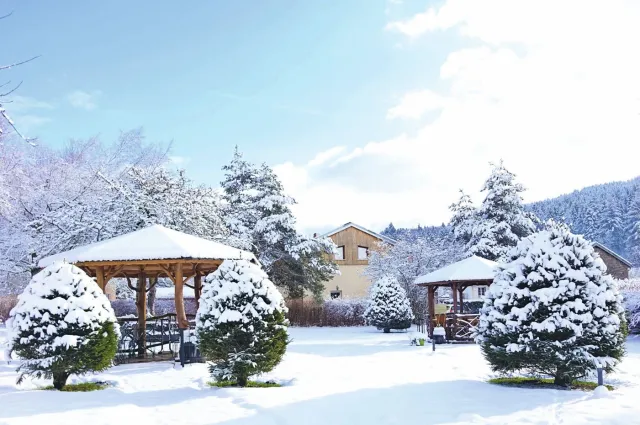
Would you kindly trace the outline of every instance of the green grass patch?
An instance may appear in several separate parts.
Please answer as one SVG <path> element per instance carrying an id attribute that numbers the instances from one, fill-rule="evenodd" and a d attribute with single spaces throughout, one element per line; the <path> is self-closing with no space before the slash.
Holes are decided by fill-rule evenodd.
<path id="1" fill-rule="evenodd" d="M 98 382 L 83 382 L 85 383 L 68 384 L 63 387 L 61 391 L 66 392 L 86 392 L 93 391 L 102 390 L 110 386 L 108 383 Z M 47 390 L 56 390 L 52 385 L 48 385 L 40 389 Z"/>
<path id="2" fill-rule="evenodd" d="M 553 379 L 522 377 L 502 377 L 490 379 L 488 382 L 492 384 L 529 388 L 547 388 L 556 389 L 561 388 L 565 389 L 567 388 L 555 385 Z M 574 389 L 586 391 L 594 390 L 598 385 L 598 383 L 582 381 L 574 381 L 568 389 Z M 610 385 L 605 385 L 610 391 L 614 390 L 614 387 Z"/>
<path id="3" fill-rule="evenodd" d="M 266 382 L 248 381 L 246 388 L 266 388 L 281 387 L 281 385 L 277 383 L 270 381 Z M 234 387 L 238 387 L 237 382 L 233 381 L 213 381 L 208 383 L 209 387 L 225 388 Z"/>

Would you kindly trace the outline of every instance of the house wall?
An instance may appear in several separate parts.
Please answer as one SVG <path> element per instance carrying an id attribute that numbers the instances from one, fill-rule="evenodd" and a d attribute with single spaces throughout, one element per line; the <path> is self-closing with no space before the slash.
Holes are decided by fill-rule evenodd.
<path id="1" fill-rule="evenodd" d="M 595 246 L 594 249 L 600 256 L 607 268 L 607 272 L 613 277 L 617 279 L 627 279 L 629 276 L 629 267 L 624 263 L 619 260 L 614 256 L 608 253 L 597 246 Z"/>
<path id="2" fill-rule="evenodd" d="M 481 288 L 485 288 L 485 294 L 488 289 L 488 286 L 472 286 L 467 288 L 466 288 L 463 294 L 464 300 L 468 300 L 477 301 L 482 300 L 484 299 L 484 295 L 480 295 L 479 293 L 479 289 Z"/>
<path id="3" fill-rule="evenodd" d="M 339 268 L 341 274 L 336 276 L 330 281 L 325 284 L 324 298 L 326 299 L 330 298 L 330 292 L 338 287 L 342 292 L 341 298 L 360 298 L 367 297 L 371 281 L 362 275 L 366 266 L 364 265 L 340 265 Z"/>
<path id="4" fill-rule="evenodd" d="M 105 294 L 109 300 L 110 301 L 114 301 L 116 298 L 116 284 L 113 280 L 107 284 L 105 288 Z"/>
<path id="5" fill-rule="evenodd" d="M 330 281 L 325 283 L 324 298 L 330 298 L 330 292 L 338 287 L 342 292 L 342 298 L 359 298 L 367 296 L 371 281 L 362 275 L 366 266 L 368 265 L 368 260 L 358 260 L 358 246 L 367 247 L 369 251 L 376 250 L 381 240 L 354 227 L 350 227 L 341 231 L 330 236 L 330 237 L 337 246 L 344 246 L 344 260 L 335 260 L 341 274 L 336 276 Z"/>
<path id="6" fill-rule="evenodd" d="M 350 227 L 330 236 L 334 243 L 339 247 L 344 245 L 344 260 L 336 260 L 337 265 L 367 265 L 369 260 L 358 260 L 358 246 L 366 247 L 370 250 L 374 249 L 381 240 L 357 229 L 353 227 Z"/>

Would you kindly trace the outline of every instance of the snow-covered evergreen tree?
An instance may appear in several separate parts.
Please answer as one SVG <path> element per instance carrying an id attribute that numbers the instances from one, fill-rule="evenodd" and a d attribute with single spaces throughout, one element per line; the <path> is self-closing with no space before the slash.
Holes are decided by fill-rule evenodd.
<path id="1" fill-rule="evenodd" d="M 221 183 L 222 195 L 225 202 L 223 217 L 230 232 L 230 243 L 238 248 L 255 252 L 253 241 L 253 231 L 258 220 L 257 213 L 253 208 L 254 202 L 254 197 L 258 194 L 255 188 L 257 170 L 253 165 L 243 159 L 242 155 L 236 145 L 233 157 L 229 164 L 223 166 L 222 168 L 225 173 L 224 179 Z"/>
<path id="2" fill-rule="evenodd" d="M 377 280 L 371 287 L 368 306 L 363 315 L 365 320 L 368 325 L 383 329 L 385 333 L 389 333 L 391 329 L 405 329 L 409 328 L 414 317 L 409 301 L 406 295 L 405 291 L 395 278 L 390 276 L 386 276 Z"/>
<path id="3" fill-rule="evenodd" d="M 206 277 L 205 283 L 196 318 L 196 330 L 198 334 L 201 353 L 210 363 L 210 372 L 216 380 L 233 380 L 240 386 L 246 386 L 250 376 L 272 370 L 282 359 L 288 343 L 286 309 L 282 295 L 260 267 L 245 260 L 226 260 L 217 270 Z"/>
<path id="4" fill-rule="evenodd" d="M 472 239 L 476 218 L 477 210 L 473 205 L 471 198 L 464 191 L 460 190 L 460 199 L 449 207 L 453 214 L 449 224 L 453 228 L 454 234 L 458 239 L 468 243 Z"/>
<path id="5" fill-rule="evenodd" d="M 52 378 L 55 389 L 62 389 L 71 374 L 83 374 L 96 371 L 101 371 L 111 366 L 116 353 L 119 329 L 114 312 L 108 300 L 99 287 L 84 271 L 68 263 L 59 262 L 53 264 L 36 274 L 20 296 L 16 306 L 12 311 L 7 325 L 11 332 L 9 342 L 12 350 L 23 360 L 17 370 L 21 373 L 19 383 L 27 374 L 37 377 Z"/>
<path id="6" fill-rule="evenodd" d="M 290 207 L 296 202 L 284 194 L 284 188 L 272 169 L 265 164 L 258 167 L 243 160 L 240 152 L 236 148 L 232 161 L 224 167 L 225 178 L 222 182 L 225 220 L 230 233 L 229 240 L 232 245 L 252 251 L 257 257 L 274 283 L 280 287 L 286 288 L 288 297 L 301 297 L 305 289 L 320 297 L 325 284 L 336 272 L 337 267 L 330 257 L 336 246 L 328 239 L 306 237 L 298 233 L 295 228 L 296 222 Z"/>
<path id="7" fill-rule="evenodd" d="M 387 236 L 393 238 L 395 237 L 397 231 L 395 227 L 391 221 L 388 226 L 381 232 L 382 235 Z"/>
<path id="8" fill-rule="evenodd" d="M 516 245 L 521 238 L 530 234 L 535 230 L 535 226 L 532 214 L 525 211 L 522 201 L 521 193 L 525 190 L 523 186 L 515 181 L 515 175 L 506 169 L 502 162 L 493 166 L 492 172 L 481 190 L 486 193 L 483 203 L 478 210 L 474 211 L 469 197 L 463 193 L 461 199 L 455 204 L 451 206 L 454 214 L 451 224 L 456 235 L 462 240 L 466 242 L 469 253 L 491 260 L 497 260 L 503 257 L 510 248 Z"/>
<path id="9" fill-rule="evenodd" d="M 628 255 L 631 262 L 635 264 L 640 264 L 640 185 L 635 187 L 633 193 L 626 216 L 625 226 L 626 244 L 627 247 L 625 251 Z"/>
<path id="10" fill-rule="evenodd" d="M 597 363 L 602 364 L 609 372 L 623 356 L 626 330 L 622 301 L 616 282 L 606 272 L 606 267 L 589 242 L 559 226 L 528 236 L 511 250 L 506 263 L 502 264 L 486 296 L 480 319 L 478 338 L 484 354 L 494 371 L 503 372 L 523 371 L 534 374 L 553 376 L 557 385 L 567 385 L 595 369 Z"/>

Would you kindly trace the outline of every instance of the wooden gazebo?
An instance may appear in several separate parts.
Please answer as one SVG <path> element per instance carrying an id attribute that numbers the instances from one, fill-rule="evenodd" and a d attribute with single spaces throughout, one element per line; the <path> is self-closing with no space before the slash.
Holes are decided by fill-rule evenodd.
<path id="1" fill-rule="evenodd" d="M 429 334 L 432 338 L 434 329 L 438 324 L 445 328 L 447 339 L 456 341 L 468 341 L 472 339 L 471 334 L 473 329 L 477 324 L 479 315 L 472 313 L 463 313 L 463 296 L 465 289 L 474 286 L 487 286 L 492 283 L 497 263 L 476 256 L 472 256 L 463 260 L 446 266 L 440 269 L 419 277 L 415 279 L 414 284 L 428 288 L 428 303 L 429 321 L 428 326 Z M 446 287 L 451 288 L 453 303 L 452 312 L 443 313 L 437 316 L 435 309 L 436 305 L 435 301 L 437 288 Z"/>
<path id="2" fill-rule="evenodd" d="M 253 254 L 219 243 L 169 229 L 159 225 L 154 225 L 143 229 L 47 257 L 39 261 L 38 265 L 41 269 L 57 261 L 66 261 L 77 266 L 96 279 L 99 286 L 104 290 L 112 278 L 126 278 L 132 288 L 136 291 L 136 301 L 138 321 L 138 329 L 146 329 L 146 293 L 157 281 L 157 277 L 169 277 L 174 284 L 176 320 L 179 329 L 189 329 L 189 324 L 185 311 L 183 289 L 188 280 L 193 278 L 193 286 L 197 305 L 202 289 L 202 277 L 216 270 L 223 261 L 229 259 L 241 259 L 258 262 Z M 137 280 L 137 286 L 131 286 L 132 278 Z M 147 285 L 148 278 L 152 285 Z"/>

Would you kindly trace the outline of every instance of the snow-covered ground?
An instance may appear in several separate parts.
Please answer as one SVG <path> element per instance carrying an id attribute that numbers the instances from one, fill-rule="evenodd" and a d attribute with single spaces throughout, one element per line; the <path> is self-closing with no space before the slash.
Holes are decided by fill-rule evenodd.
<path id="1" fill-rule="evenodd" d="M 630 339 L 627 344 L 628 355 L 617 372 L 606 380 L 618 388 L 606 398 L 596 398 L 587 392 L 509 388 L 486 384 L 486 380 L 491 374 L 476 345 L 440 346 L 434 354 L 429 347 L 410 347 L 406 333 L 383 334 L 371 328 L 294 328 L 290 330 L 293 341 L 282 364 L 262 379 L 274 379 L 284 384 L 282 388 L 252 389 L 213 389 L 206 386 L 208 379 L 206 365 L 190 365 L 183 369 L 168 363 L 151 363 L 119 366 L 99 375 L 71 379 L 72 381 L 93 380 L 111 380 L 115 386 L 106 390 L 88 393 L 67 393 L 37 390 L 46 381 L 28 381 L 17 388 L 15 365 L 0 364 L 0 424 L 66 424 L 191 424 L 257 425 L 262 424 L 330 425 L 379 424 L 626 424 L 640 423 L 640 339 Z M 4 339 L 4 329 L 0 329 L 0 339 Z"/>

